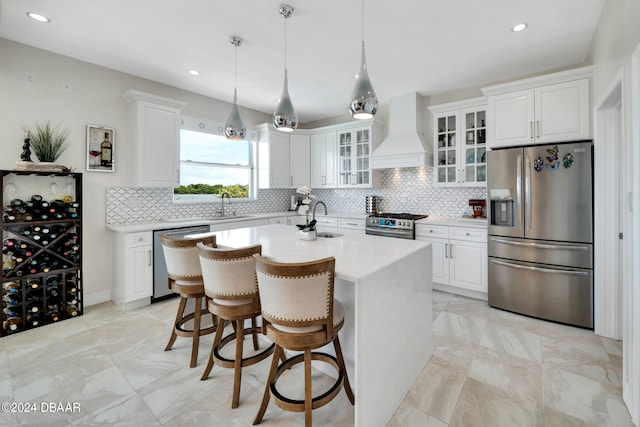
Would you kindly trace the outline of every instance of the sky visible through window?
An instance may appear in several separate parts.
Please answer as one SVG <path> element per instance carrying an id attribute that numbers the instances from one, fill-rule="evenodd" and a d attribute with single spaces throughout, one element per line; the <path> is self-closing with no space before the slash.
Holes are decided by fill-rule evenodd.
<path id="1" fill-rule="evenodd" d="M 200 162 L 249 166 L 249 141 L 230 141 L 223 137 L 212 134 L 181 129 L 180 134 L 181 138 L 180 145 L 180 158 L 182 162 L 189 160 L 196 162 Z M 196 165 L 187 165 L 183 163 L 181 167 L 180 180 L 182 185 L 186 185 L 203 183 L 212 185 L 221 184 L 225 186 L 234 184 L 249 185 L 249 169 L 241 169 Z"/>

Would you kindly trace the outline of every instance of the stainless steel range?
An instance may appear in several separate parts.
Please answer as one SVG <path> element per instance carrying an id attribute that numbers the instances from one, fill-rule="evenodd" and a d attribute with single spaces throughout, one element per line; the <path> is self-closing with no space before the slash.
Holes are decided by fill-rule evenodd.
<path id="1" fill-rule="evenodd" d="M 366 234 L 407 239 L 415 239 L 415 221 L 427 217 L 427 215 L 418 215 L 406 213 L 395 214 L 393 213 L 378 213 L 367 217 L 365 230 Z"/>

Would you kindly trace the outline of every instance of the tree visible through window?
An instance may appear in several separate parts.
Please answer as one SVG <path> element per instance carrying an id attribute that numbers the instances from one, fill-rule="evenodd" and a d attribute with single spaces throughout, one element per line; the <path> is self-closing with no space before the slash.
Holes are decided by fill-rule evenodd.
<path id="1" fill-rule="evenodd" d="M 185 124 L 180 132 L 180 187 L 174 188 L 174 200 L 211 200 L 219 198 L 225 191 L 233 198 L 249 198 L 252 194 L 253 171 L 252 150 L 251 141 L 229 141 L 224 136 L 207 131 L 207 126 L 201 123 L 198 131 L 185 128 Z M 208 126 L 213 131 L 216 127 Z"/>

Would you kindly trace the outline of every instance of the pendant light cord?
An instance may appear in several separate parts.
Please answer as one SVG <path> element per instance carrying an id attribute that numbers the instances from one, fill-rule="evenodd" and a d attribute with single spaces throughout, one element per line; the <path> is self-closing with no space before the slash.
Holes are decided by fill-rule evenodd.
<path id="1" fill-rule="evenodd" d="M 234 44 L 234 93 L 237 89 L 237 49 L 238 45 L 236 44 Z"/>
<path id="2" fill-rule="evenodd" d="M 284 47 L 285 47 L 284 51 L 285 51 L 284 60 L 285 70 L 287 67 L 287 23 L 286 25 L 287 20 L 287 16 L 284 16 Z"/>
<path id="3" fill-rule="evenodd" d="M 364 19 L 364 0 L 362 0 L 361 5 L 361 10 L 362 30 L 362 41 L 364 41 L 364 24 L 365 26 Z"/>

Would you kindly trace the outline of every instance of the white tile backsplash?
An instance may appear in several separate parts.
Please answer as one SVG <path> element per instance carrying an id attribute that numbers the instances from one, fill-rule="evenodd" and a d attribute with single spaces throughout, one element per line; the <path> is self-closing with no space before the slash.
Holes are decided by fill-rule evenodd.
<path id="1" fill-rule="evenodd" d="M 365 197 L 371 195 L 379 196 L 378 209 L 387 212 L 404 212 L 434 216 L 457 217 L 470 212 L 468 199 L 486 199 L 486 188 L 471 187 L 457 188 L 441 188 L 433 185 L 433 169 L 429 167 L 416 168 L 394 169 L 382 170 L 382 188 L 372 189 L 313 189 L 317 199 L 325 202 L 330 213 L 365 213 Z M 123 224 L 144 222 L 168 218 L 177 218 L 211 216 L 218 205 L 209 203 L 173 203 L 171 188 L 148 188 L 112 187 L 106 189 L 106 216 L 107 224 Z M 232 202 L 230 209 L 238 214 L 247 214 L 265 212 L 284 212 L 289 208 L 291 195 L 296 191 L 292 189 L 258 190 L 258 197 L 256 201 Z"/>

